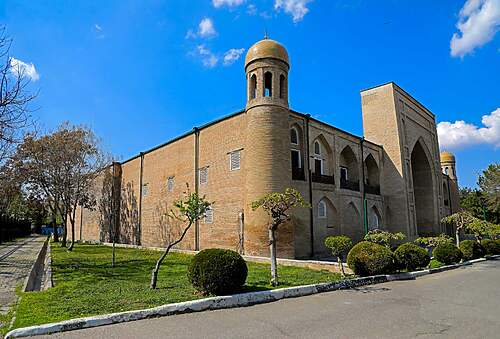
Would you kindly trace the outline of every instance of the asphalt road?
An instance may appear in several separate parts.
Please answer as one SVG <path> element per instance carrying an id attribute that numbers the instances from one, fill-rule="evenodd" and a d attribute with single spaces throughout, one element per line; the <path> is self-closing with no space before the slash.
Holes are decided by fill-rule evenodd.
<path id="1" fill-rule="evenodd" d="M 45 338 L 233 338 L 421 338 L 441 337 L 446 338 L 500 338 L 500 260 L 481 263 L 447 272 L 425 276 L 413 281 L 398 281 L 351 290 L 337 291 L 242 308 L 180 315 L 132 322 L 57 334 Z"/>

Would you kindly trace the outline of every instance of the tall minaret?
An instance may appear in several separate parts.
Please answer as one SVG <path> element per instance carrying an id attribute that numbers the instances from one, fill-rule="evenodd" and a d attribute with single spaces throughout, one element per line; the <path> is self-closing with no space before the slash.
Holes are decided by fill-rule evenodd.
<path id="1" fill-rule="evenodd" d="M 440 160 L 442 172 L 450 178 L 443 184 L 447 186 L 449 197 L 444 197 L 444 199 L 450 199 L 450 212 L 453 213 L 457 212 L 460 206 L 459 190 L 457 174 L 456 173 L 456 161 L 455 156 L 451 153 L 447 151 L 443 151 L 440 155 Z"/>
<path id="2" fill-rule="evenodd" d="M 245 152 L 244 153 L 246 168 L 245 197 L 245 254 L 269 256 L 268 239 L 268 232 L 269 218 L 262 210 L 252 211 L 251 203 L 267 193 L 283 191 L 287 187 L 291 187 L 291 171 L 289 135 L 288 82 L 289 61 L 288 54 L 285 48 L 279 43 L 266 37 L 256 43 L 249 49 L 245 59 L 245 69 L 247 84 L 246 118 L 247 124 Z M 293 229 L 290 224 L 278 230 L 278 257 L 293 257 Z"/>

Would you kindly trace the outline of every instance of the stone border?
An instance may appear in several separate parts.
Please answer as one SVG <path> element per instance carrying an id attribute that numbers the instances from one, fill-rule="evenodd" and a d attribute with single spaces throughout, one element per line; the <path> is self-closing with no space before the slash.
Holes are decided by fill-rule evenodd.
<path id="1" fill-rule="evenodd" d="M 499 254 L 491 257 L 477 259 L 457 264 L 444 266 L 439 268 L 397 274 L 372 276 L 340 281 L 263 291 L 208 298 L 184 302 L 169 304 L 147 309 L 130 311 L 82 318 L 16 329 L 7 333 L 5 339 L 49 334 L 132 321 L 179 314 L 249 306 L 277 301 L 283 299 L 310 295 L 319 293 L 352 288 L 398 280 L 413 280 L 417 277 L 449 270 L 479 262 L 500 258 Z"/>
<path id="2" fill-rule="evenodd" d="M 22 291 L 26 292 L 38 290 L 37 284 L 41 281 L 37 281 L 43 276 L 44 266 L 48 243 L 48 239 L 46 239 L 43 244 L 37 255 L 37 257 L 31 268 L 29 273 L 24 282 Z M 32 241 L 36 241 L 36 239 Z"/>

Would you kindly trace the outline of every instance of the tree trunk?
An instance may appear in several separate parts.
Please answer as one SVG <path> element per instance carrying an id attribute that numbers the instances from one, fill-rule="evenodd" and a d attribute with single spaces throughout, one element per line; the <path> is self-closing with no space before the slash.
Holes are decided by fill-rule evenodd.
<path id="1" fill-rule="evenodd" d="M 58 233 L 57 226 L 56 218 L 54 212 L 52 214 L 52 220 L 51 220 L 53 231 L 53 241 L 57 243 L 58 241 L 59 243 L 59 237 Z"/>
<path id="2" fill-rule="evenodd" d="M 340 266 L 341 270 L 342 277 L 345 277 L 345 274 L 343 265 L 341 257 L 338 257 L 338 262 Z"/>
<path id="3" fill-rule="evenodd" d="M 155 267 L 152 271 L 150 287 L 151 289 L 155 289 L 157 285 L 157 279 L 160 266 L 162 262 L 169 252 L 171 246 L 168 246 L 164 253 L 162 255 L 158 260 L 156 263 Z"/>
<path id="4" fill-rule="evenodd" d="M 275 232 L 274 228 L 270 228 L 269 231 L 269 244 L 270 248 L 271 270 L 271 279 L 270 284 L 273 286 L 277 286 L 278 284 L 277 266 L 276 249 L 276 245 Z"/>
<path id="5" fill-rule="evenodd" d="M 459 247 L 460 243 L 460 239 L 459 232 L 460 234 L 460 229 L 461 228 L 457 227 L 455 232 L 456 242 L 456 246 Z"/>
<path id="6" fill-rule="evenodd" d="M 115 250 L 115 242 L 113 237 L 112 252 L 112 266 L 114 269 L 116 261 Z"/>
<path id="7" fill-rule="evenodd" d="M 75 228 L 74 221 L 71 221 L 70 219 L 71 227 L 71 233 L 72 231 L 71 238 L 71 243 L 68 249 L 68 251 L 72 251 L 73 247 L 74 247 L 75 239 Z"/>

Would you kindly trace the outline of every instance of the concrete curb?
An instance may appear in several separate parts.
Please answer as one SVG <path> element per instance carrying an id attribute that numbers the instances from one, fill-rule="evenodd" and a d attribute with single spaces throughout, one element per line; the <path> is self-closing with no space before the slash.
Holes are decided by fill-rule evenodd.
<path id="1" fill-rule="evenodd" d="M 113 324 L 163 316 L 212 310 L 249 306 L 277 301 L 283 299 L 310 295 L 320 293 L 382 283 L 397 280 L 413 280 L 420 276 L 453 269 L 478 262 L 500 258 L 500 254 L 486 258 L 477 259 L 462 263 L 440 267 L 440 268 L 396 274 L 371 276 L 340 281 L 263 291 L 208 298 L 159 306 L 154 308 L 109 314 L 75 319 L 59 322 L 16 329 L 7 333 L 5 339 L 49 334 Z"/>
<path id="2" fill-rule="evenodd" d="M 38 281 L 43 273 L 45 258 L 47 252 L 48 240 L 45 240 L 42 246 L 37 255 L 37 257 L 31 268 L 29 273 L 24 282 L 22 291 L 26 292 L 33 291 L 38 289 L 40 281 Z"/>

